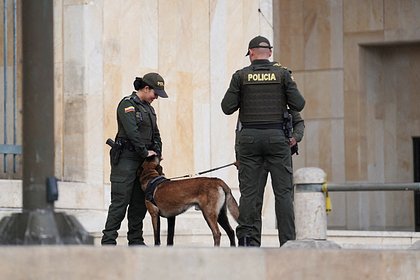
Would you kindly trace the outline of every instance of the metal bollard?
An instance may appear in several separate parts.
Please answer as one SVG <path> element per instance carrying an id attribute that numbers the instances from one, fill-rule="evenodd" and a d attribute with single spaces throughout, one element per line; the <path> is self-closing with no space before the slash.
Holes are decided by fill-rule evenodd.
<path id="1" fill-rule="evenodd" d="M 325 198 L 322 192 L 322 184 L 326 182 L 326 173 L 321 169 L 312 167 L 310 168 L 302 168 L 297 170 L 294 175 L 295 190 L 294 201 L 295 218 L 296 236 L 296 240 L 327 240 L 327 222 L 325 202 Z"/>

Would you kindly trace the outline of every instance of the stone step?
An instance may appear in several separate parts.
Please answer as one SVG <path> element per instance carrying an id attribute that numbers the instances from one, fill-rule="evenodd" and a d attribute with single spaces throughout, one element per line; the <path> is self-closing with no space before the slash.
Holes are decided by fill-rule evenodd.
<path id="1" fill-rule="evenodd" d="M 344 249 L 409 249 L 415 243 L 420 240 L 420 233 L 416 232 L 401 232 L 359 231 L 333 230 L 329 230 L 327 240 L 336 243 Z M 174 240 L 175 246 L 186 247 L 184 246 L 201 247 L 209 247 L 213 246 L 213 239 L 209 229 L 194 229 L 182 230 L 176 229 Z M 278 248 L 279 244 L 277 234 L 277 230 L 264 230 L 262 237 L 262 247 L 269 248 Z M 144 235 L 145 242 L 150 246 L 154 244 L 152 232 L 145 230 Z M 117 241 L 119 245 L 127 245 L 126 232 L 121 231 Z M 222 231 L 221 247 L 229 247 L 229 240 L 226 234 Z M 101 233 L 95 232 L 93 234 L 96 246 L 100 244 Z M 166 231 L 162 231 L 161 236 L 161 240 L 162 246 L 166 246 Z"/>
<path id="2" fill-rule="evenodd" d="M 416 242 L 420 240 L 420 232 L 384 231 L 362 231 L 340 230 L 327 230 L 327 240 L 332 241 L 338 244 L 343 248 L 354 249 L 406 249 Z M 175 237 L 174 242 L 176 246 L 201 246 L 205 247 L 213 245 L 213 239 L 210 230 L 203 217 L 201 212 L 192 208 L 176 218 Z M 74 211 L 69 211 L 66 212 L 75 216 L 80 221 L 87 231 L 93 235 L 95 240 L 95 245 L 100 243 L 101 234 L 107 214 L 105 211 L 80 210 Z M 277 231 L 274 227 L 267 229 L 267 223 L 263 216 L 263 227 L 262 247 L 275 248 L 279 246 Z M 153 234 L 150 216 L 148 214 L 144 220 L 144 237 L 147 244 L 153 245 Z M 127 221 L 125 218 L 119 232 L 118 244 L 127 245 L 126 237 Z M 167 224 L 165 218 L 161 218 L 161 237 L 162 247 L 166 242 Z M 229 247 L 229 240 L 222 228 L 221 230 L 222 234 L 221 243 L 222 247 Z M 232 228 L 236 229 L 237 224 L 230 215 L 229 220 L 231 224 Z"/>
<path id="3" fill-rule="evenodd" d="M 419 274 L 420 252 L 411 250 L 362 250 L 300 249 L 234 248 L 164 248 L 146 248 L 142 247 L 130 248 L 122 246 L 82 246 L 5 246 L 1 248 L 0 261 L 0 279 L 99 279 L 103 280 L 112 279 L 141 279 L 145 278 L 160 279 L 227 279 L 232 280 L 257 279 L 261 280 L 288 279 L 341 279 L 345 280 L 368 279 L 396 279 L 413 280 L 418 279 Z"/>

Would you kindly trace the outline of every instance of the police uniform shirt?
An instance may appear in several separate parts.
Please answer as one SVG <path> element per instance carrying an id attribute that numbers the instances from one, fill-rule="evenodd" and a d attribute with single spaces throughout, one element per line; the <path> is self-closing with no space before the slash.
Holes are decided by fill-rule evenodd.
<path id="1" fill-rule="evenodd" d="M 162 148 L 162 144 L 159 130 L 157 126 L 157 121 L 156 114 L 153 107 L 148 103 L 143 100 L 142 102 L 134 91 L 132 95 L 125 97 L 120 103 L 117 108 L 118 132 L 117 136 L 119 137 L 128 139 L 135 149 L 137 153 L 142 159 L 148 156 L 148 150 L 153 150 L 158 153 L 160 153 Z"/>

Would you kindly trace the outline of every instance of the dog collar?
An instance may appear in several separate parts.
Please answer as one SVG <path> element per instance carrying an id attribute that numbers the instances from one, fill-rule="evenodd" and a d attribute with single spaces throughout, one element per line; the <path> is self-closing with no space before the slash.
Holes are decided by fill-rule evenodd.
<path id="1" fill-rule="evenodd" d="M 168 179 L 163 176 L 158 176 L 149 181 L 149 182 L 146 188 L 145 193 L 145 197 L 147 201 L 149 201 L 155 205 L 156 205 L 154 198 L 154 193 L 156 189 L 159 185 L 165 181 L 169 181 L 169 179 Z"/>

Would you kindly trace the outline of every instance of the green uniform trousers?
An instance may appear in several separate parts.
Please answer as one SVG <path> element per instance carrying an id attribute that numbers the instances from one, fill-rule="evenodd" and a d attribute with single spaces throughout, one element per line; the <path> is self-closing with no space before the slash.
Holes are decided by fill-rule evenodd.
<path id="1" fill-rule="evenodd" d="M 239 205 L 240 214 L 236 233 L 238 238 L 251 237 L 251 244 L 259 245 L 261 237 L 261 208 L 265 185 L 260 182 L 267 171 L 271 174 L 272 185 L 275 198 L 275 211 L 278 224 L 279 236 L 280 245 L 295 239 L 295 234 L 294 215 L 292 193 L 293 188 L 292 181 L 292 173 L 290 147 L 282 129 L 248 129 L 244 128 L 238 133 L 239 175 L 241 197 Z"/>
<path id="2" fill-rule="evenodd" d="M 111 165 L 111 203 L 109 207 L 107 220 L 103 231 L 102 244 L 115 244 L 122 221 L 127 213 L 128 225 L 127 239 L 129 245 L 144 245 L 143 232 L 143 220 L 147 211 L 145 204 L 145 196 L 141 188 L 137 171 L 143 160 L 139 159 L 138 156 L 128 150 L 124 150 L 117 165 Z"/>

